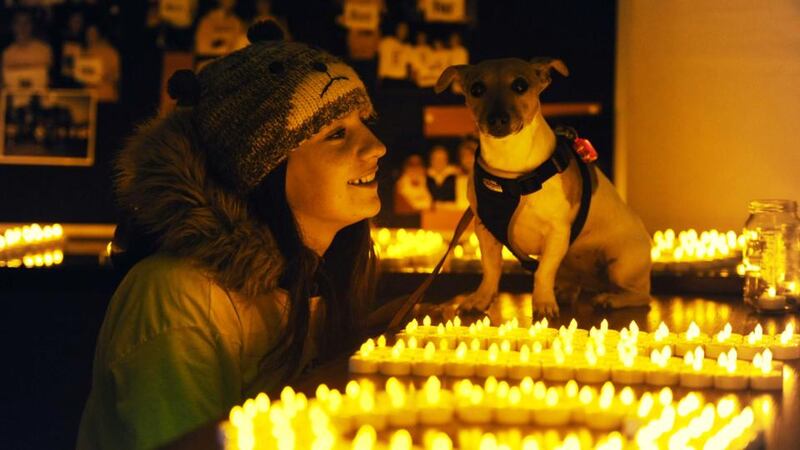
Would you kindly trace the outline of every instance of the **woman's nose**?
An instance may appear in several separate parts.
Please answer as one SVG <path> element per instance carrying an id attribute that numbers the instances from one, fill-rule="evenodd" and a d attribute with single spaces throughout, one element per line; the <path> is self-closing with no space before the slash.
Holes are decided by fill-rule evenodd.
<path id="1" fill-rule="evenodd" d="M 367 130 L 368 135 L 365 144 L 363 148 L 362 155 L 365 159 L 373 159 L 371 158 L 379 159 L 385 155 L 387 151 L 387 149 L 383 142 L 374 135 L 371 130 Z"/>

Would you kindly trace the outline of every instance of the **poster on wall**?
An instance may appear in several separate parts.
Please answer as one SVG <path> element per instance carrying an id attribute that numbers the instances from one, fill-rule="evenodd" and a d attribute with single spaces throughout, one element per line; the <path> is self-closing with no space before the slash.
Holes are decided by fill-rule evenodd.
<path id="1" fill-rule="evenodd" d="M 50 90 L 36 91 L 25 90 L 21 91 L 2 91 L 0 98 L 0 110 L 2 114 L 0 121 L 0 164 L 86 166 L 90 166 L 94 164 L 96 120 L 96 97 L 93 91 L 85 90 Z"/>

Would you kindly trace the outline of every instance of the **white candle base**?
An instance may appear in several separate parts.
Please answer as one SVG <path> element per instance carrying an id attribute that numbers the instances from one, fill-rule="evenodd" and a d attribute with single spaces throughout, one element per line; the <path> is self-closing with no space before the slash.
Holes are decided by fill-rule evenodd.
<path id="1" fill-rule="evenodd" d="M 575 378 L 579 383 L 592 384 L 600 384 L 610 379 L 610 368 L 606 365 L 600 365 L 592 366 L 582 365 L 575 368 Z"/>
<path id="2" fill-rule="evenodd" d="M 451 361 L 444 364 L 444 372 L 446 376 L 452 377 L 465 378 L 474 376 L 475 372 L 475 367 L 473 363 L 466 361 Z"/>
<path id="3" fill-rule="evenodd" d="M 348 368 L 350 373 L 359 374 L 374 374 L 378 372 L 379 363 L 376 359 L 366 358 L 360 355 L 354 355 L 349 358 Z"/>
<path id="4" fill-rule="evenodd" d="M 482 378 L 487 378 L 490 376 L 497 378 L 505 378 L 507 374 L 507 368 L 505 364 L 495 363 L 477 363 L 475 370 L 475 375 Z"/>
<path id="5" fill-rule="evenodd" d="M 766 295 L 762 295 L 756 299 L 755 304 L 758 309 L 766 311 L 778 311 L 786 309 L 786 297 L 782 295 L 770 296 Z"/>
<path id="6" fill-rule="evenodd" d="M 570 366 L 548 363 L 542 365 L 542 379 L 549 381 L 567 381 L 574 378 L 574 369 Z"/>
<path id="7" fill-rule="evenodd" d="M 470 405 L 466 406 L 462 405 L 457 408 L 456 413 L 460 421 L 461 421 L 467 424 L 489 424 L 492 420 L 492 412 L 489 407 L 481 405 Z"/>
<path id="8" fill-rule="evenodd" d="M 717 359 L 722 352 L 727 353 L 730 349 L 736 346 L 732 343 L 720 343 L 715 341 L 708 343 L 705 347 L 705 357 L 711 359 Z"/>
<path id="9" fill-rule="evenodd" d="M 612 367 L 611 372 L 611 380 L 615 383 L 631 385 L 634 384 L 642 384 L 645 380 L 645 371 L 636 367 L 630 367 L 621 366 L 617 367 Z"/>
<path id="10" fill-rule="evenodd" d="M 427 406 L 419 408 L 419 423 L 425 425 L 444 425 L 450 423 L 453 419 L 454 412 L 453 408 L 444 405 L 440 406 Z"/>
<path id="11" fill-rule="evenodd" d="M 502 425 L 522 425 L 527 424 L 530 420 L 530 414 L 529 410 L 518 407 L 509 407 L 505 406 L 495 410 L 495 422 Z"/>
<path id="12" fill-rule="evenodd" d="M 356 428 L 366 425 L 370 425 L 377 431 L 385 429 L 387 425 L 387 415 L 376 411 L 369 412 L 357 413 L 353 416 L 353 422 Z"/>
<path id="13" fill-rule="evenodd" d="M 699 346 L 705 349 L 705 344 L 707 344 L 708 340 L 707 338 L 703 339 L 702 338 L 691 341 L 680 341 L 675 344 L 675 354 L 682 357 L 683 356 L 690 351 L 694 352 L 695 348 Z"/>
<path id="14" fill-rule="evenodd" d="M 379 363 L 379 370 L 381 374 L 389 376 L 403 376 L 410 375 L 411 371 L 411 365 L 409 361 L 397 360 L 388 359 L 390 360 L 384 360 Z"/>
<path id="15" fill-rule="evenodd" d="M 516 380 L 520 380 L 526 377 L 529 377 L 534 380 L 541 378 L 541 365 L 538 363 L 516 363 L 516 364 L 509 366 L 507 372 L 508 378 Z"/>
<path id="16" fill-rule="evenodd" d="M 751 388 L 755 390 L 781 390 L 783 385 L 783 376 L 782 371 L 773 370 L 766 374 L 757 369 L 755 372 L 751 374 L 750 383 Z"/>
<path id="17" fill-rule="evenodd" d="M 533 419 L 534 423 L 541 426 L 562 426 L 568 424 L 570 421 L 572 413 L 570 409 L 565 407 L 553 406 L 555 407 L 549 407 L 537 408 L 532 411 Z"/>
<path id="18" fill-rule="evenodd" d="M 689 371 L 680 373 L 680 385 L 684 387 L 696 389 L 708 388 L 713 386 L 713 375 L 710 373 Z"/>
<path id="19" fill-rule="evenodd" d="M 742 390 L 747 388 L 748 384 L 748 378 L 746 374 L 736 373 L 731 374 L 726 372 L 721 372 L 714 375 L 714 387 L 718 389 L 729 390 Z"/>
<path id="20" fill-rule="evenodd" d="M 742 344 L 736 347 L 737 353 L 737 358 L 741 360 L 745 360 L 752 361 L 755 355 L 756 354 L 762 352 L 766 346 L 757 344 L 756 345 Z"/>
<path id="21" fill-rule="evenodd" d="M 413 364 L 411 368 L 411 373 L 416 376 L 425 377 L 434 376 L 441 376 L 444 372 L 444 365 L 442 361 L 424 361 L 418 361 Z"/>
<path id="22" fill-rule="evenodd" d="M 388 415 L 388 422 L 392 427 L 399 428 L 406 428 L 416 426 L 418 422 L 417 414 L 415 410 L 408 408 L 410 409 L 401 409 L 392 411 Z"/>
<path id="23" fill-rule="evenodd" d="M 645 374 L 645 380 L 647 384 L 655 386 L 674 386 L 679 384 L 680 378 L 679 372 L 668 367 L 666 368 L 652 368 L 647 370 Z"/>
<path id="24" fill-rule="evenodd" d="M 620 428 L 622 424 L 623 415 L 621 412 L 610 409 L 603 409 L 595 406 L 586 411 L 584 421 L 587 427 L 594 430 L 601 431 L 612 431 Z"/>
<path id="25" fill-rule="evenodd" d="M 786 346 L 778 344 L 774 344 L 769 347 L 773 354 L 773 358 L 777 360 L 791 360 L 800 358 L 800 345 L 790 346 L 788 345 Z"/>

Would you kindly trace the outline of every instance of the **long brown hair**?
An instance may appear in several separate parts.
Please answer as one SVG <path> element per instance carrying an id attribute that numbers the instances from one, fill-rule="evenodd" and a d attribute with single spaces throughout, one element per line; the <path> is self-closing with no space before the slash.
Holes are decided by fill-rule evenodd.
<path id="1" fill-rule="evenodd" d="M 311 296 L 320 295 L 325 306 L 325 319 L 321 332 L 323 339 L 319 343 L 320 357 L 325 359 L 351 347 L 361 336 L 361 326 L 374 298 L 376 274 L 376 260 L 368 220 L 363 220 L 342 229 L 338 232 L 324 255 L 320 257 L 304 244 L 294 215 L 289 207 L 286 195 L 286 163 L 284 162 L 267 175 L 251 194 L 249 203 L 253 215 L 268 225 L 285 260 L 285 268 L 279 284 L 287 290 L 289 298 L 285 327 L 279 344 L 262 359 L 262 369 L 267 370 L 287 366 L 289 370 L 285 374 L 289 377 L 300 369 L 301 359 L 311 317 L 309 303 Z"/>

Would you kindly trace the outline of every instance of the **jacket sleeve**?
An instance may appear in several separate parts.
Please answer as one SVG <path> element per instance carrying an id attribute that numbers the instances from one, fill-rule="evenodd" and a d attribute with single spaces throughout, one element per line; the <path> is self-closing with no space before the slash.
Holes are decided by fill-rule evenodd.
<path id="1" fill-rule="evenodd" d="M 115 412 L 125 436 L 119 436 L 121 440 L 137 449 L 151 448 L 165 444 L 211 421 L 219 420 L 240 397 L 241 390 L 238 364 L 228 348 L 218 337 L 212 336 L 201 327 L 191 326 L 171 329 L 155 336 L 140 344 L 131 352 L 109 366 L 115 396 Z"/>

